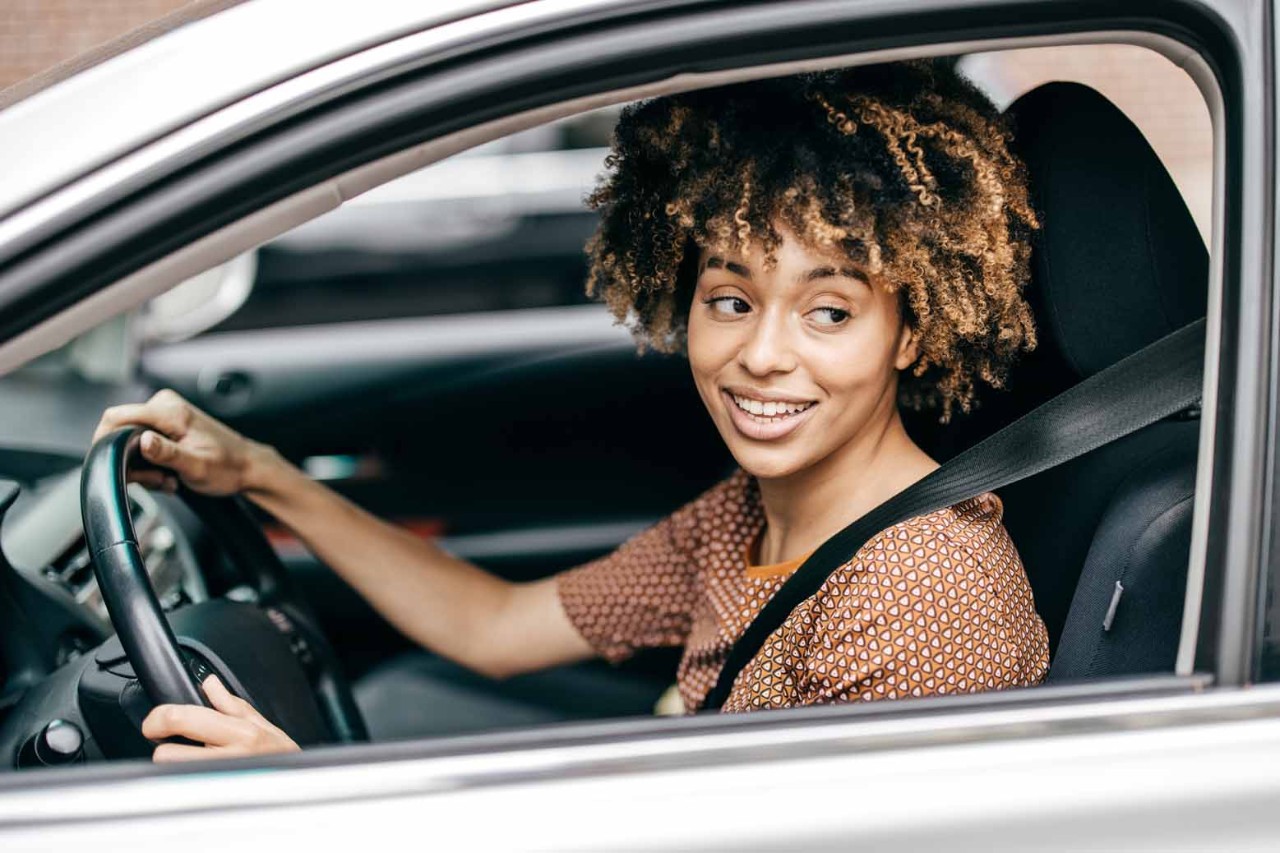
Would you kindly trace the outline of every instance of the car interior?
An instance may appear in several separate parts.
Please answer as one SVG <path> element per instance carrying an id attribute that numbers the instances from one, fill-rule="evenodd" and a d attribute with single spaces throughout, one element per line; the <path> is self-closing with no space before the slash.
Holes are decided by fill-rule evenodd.
<path id="1" fill-rule="evenodd" d="M 305 227 L 259 249 L 253 289 L 240 311 L 190 339 L 149 344 L 137 355 L 136 371 L 108 382 L 67 373 L 68 350 L 0 380 L 0 401 L 20 403 L 24 416 L 0 421 L 0 474 L 21 488 L 0 496 L 0 678 L 0 762 L 13 764 L 44 720 L 76 716 L 76 676 L 91 658 L 130 677 L 95 580 L 79 514 L 80 463 L 102 407 L 169 386 L 247 435 L 268 443 L 358 503 L 510 579 L 536 579 L 599 556 L 727 475 L 733 467 L 679 357 L 636 356 L 630 339 L 579 293 L 592 214 L 534 187 L 527 209 L 508 199 L 446 198 L 418 208 L 404 201 L 364 214 L 375 233 L 391 218 L 412 218 L 406 240 L 348 241 Z M 944 462 L 1087 377 L 1206 315 L 1209 254 L 1182 193 L 1140 129 L 1104 95 L 1080 83 L 1048 81 L 1008 106 L 1042 221 L 1028 291 L 1039 333 L 1039 346 L 975 412 L 943 426 L 927 415 L 910 416 L 907 429 L 931 455 Z M 1007 526 L 1025 565 L 1051 645 L 1050 683 L 1174 672 L 1184 620 L 1200 428 L 1195 407 L 1001 491 Z M 482 678 L 412 646 L 283 529 L 258 517 L 299 605 L 285 614 L 329 642 L 316 652 L 344 674 L 372 741 L 466 733 L 562 721 L 649 715 L 673 679 L 679 650 L 648 652 L 617 667 L 595 662 L 499 681 Z M 255 541 L 256 532 L 201 501 L 131 488 L 128 499 L 148 573 L 180 636 L 189 604 L 239 594 L 244 565 L 232 543 Z M 122 730 L 146 708 L 121 702 L 88 724 L 107 757 L 144 757 L 146 743 Z M 580 168 L 595 168 L 610 113 L 555 131 Z M 519 150 L 526 177 L 551 163 Z M 659 425 L 633 415 L 659 408 L 665 413 Z M 41 434 L 57 412 L 60 436 Z M 109 327 L 128 336 L 128 322 Z"/>
<path id="2" fill-rule="evenodd" d="M 1077 84 L 1050 83 L 1028 94 L 1013 105 L 1021 145 L 1045 222 L 1036 251 L 1031 292 L 1041 339 L 1036 354 L 1019 366 L 1009 385 L 1008 411 L 979 413 L 972 426 L 986 432 L 1144 346 L 1204 316 L 1207 301 L 1208 255 L 1178 190 L 1137 128 L 1101 95 Z M 1048 681 L 1173 671 L 1182 624 L 1199 428 L 1197 408 L 1143 429 L 1081 458 L 1005 489 L 1006 524 L 1022 555 L 1054 652 Z"/>

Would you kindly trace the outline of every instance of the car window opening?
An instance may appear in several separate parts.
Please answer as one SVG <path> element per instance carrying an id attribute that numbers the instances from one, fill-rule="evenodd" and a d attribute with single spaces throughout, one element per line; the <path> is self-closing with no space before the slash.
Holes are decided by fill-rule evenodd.
<path id="1" fill-rule="evenodd" d="M 1204 317 L 1209 296 L 1207 128 L 1182 150 L 1136 120 L 1107 95 L 1081 82 L 1044 82 L 1035 75 L 1097 47 L 982 53 L 933 64 L 931 75 L 967 74 L 1014 128 L 1008 151 L 989 139 L 979 155 L 928 136 L 935 122 L 974 122 L 969 113 L 918 118 L 889 94 L 834 101 L 819 85 L 788 102 L 773 81 L 749 85 L 793 111 L 809 105 L 830 146 L 880 144 L 881 171 L 848 195 L 905 175 L 902 222 L 929 223 L 930 205 L 994 161 L 1010 176 L 1025 166 L 1029 197 L 1007 187 L 988 235 L 1008 277 L 1030 276 L 1015 300 L 931 302 L 930 283 L 885 290 L 883 277 L 908 244 L 878 244 L 874 222 L 815 213 L 759 218 L 759 198 L 785 183 L 728 147 L 721 158 L 743 192 L 694 186 L 675 169 L 653 185 L 687 184 L 651 210 L 653 187 L 631 185 L 688 141 L 717 146 L 743 129 L 703 91 L 660 113 L 605 108 L 491 143 L 391 182 L 51 354 L 19 375 L 54 389 L 84 384 L 172 389 L 107 408 L 99 432 L 139 425 L 101 464 L 139 458 L 142 482 L 113 494 L 101 530 L 133 515 L 136 568 L 156 586 L 157 614 L 197 637 L 212 629 L 213 611 L 278 647 L 314 695 L 304 711 L 272 686 L 272 663 L 230 658 L 209 642 L 143 663 L 109 634 L 106 599 L 88 569 L 98 530 L 53 544 L 35 515 L 59 511 L 73 529 L 78 463 L 36 462 L 11 476 L 26 486 L 2 532 L 13 567 L 91 611 L 56 640 L 58 661 L 109 671 L 92 688 L 110 694 L 110 679 L 186 685 L 216 674 L 217 684 L 192 694 L 226 715 L 249 714 L 235 697 L 255 698 L 263 752 L 339 740 L 392 740 L 721 707 L 743 711 L 1173 674 L 1182 635 L 1200 430 L 1198 399 L 1051 469 L 885 525 L 782 615 L 717 687 L 736 642 L 824 540 L 778 510 L 786 483 L 839 449 L 786 437 L 859 433 L 841 413 L 863 406 L 867 375 L 817 356 L 906 305 L 877 352 L 918 409 L 902 406 L 899 483 L 866 459 L 866 479 L 885 478 L 867 511 L 1058 395 Z M 1008 364 L 972 354 L 998 337 L 957 331 L 948 363 L 941 330 L 920 341 L 924 307 L 941 315 L 977 309 L 1007 325 Z M 154 746 L 137 731 L 87 721 L 83 735 L 123 744 L 117 757 L 147 757 Z M 368 569 L 357 542 L 371 542 L 402 577 L 430 563 L 440 579 L 386 588 L 391 569 Z M 474 589 L 473 605 L 432 608 L 436 626 L 425 626 L 410 601 Z M 142 702 L 125 710 L 153 741 L 192 732 L 162 725 Z M 64 739 L 65 726 L 19 738 L 30 765 Z M 199 493 L 247 495 L 253 513 L 229 516 Z M 682 234 L 623 251 L 619 235 L 625 223 L 641 234 Z M 1149 50 L 1114 47 L 1114 70 L 1159 58 Z M 228 554 L 215 562 L 197 531 L 225 531 Z M 501 613 L 479 640 L 462 640 L 478 615 Z M 982 269 L 981 251 L 953 256 L 954 270 Z M 347 532 L 336 539 L 305 521 L 309 513 Z M 719 138 L 683 121 L 702 108 Z M 602 179 L 609 144 L 630 146 Z M 159 627 L 136 647 L 175 644 Z M 644 357 L 604 308 L 646 343 Z M 848 74 L 876 91 L 876 68 Z M 538 618 L 560 620 L 560 632 L 540 633 Z M 610 141 L 619 117 L 632 136 Z"/>

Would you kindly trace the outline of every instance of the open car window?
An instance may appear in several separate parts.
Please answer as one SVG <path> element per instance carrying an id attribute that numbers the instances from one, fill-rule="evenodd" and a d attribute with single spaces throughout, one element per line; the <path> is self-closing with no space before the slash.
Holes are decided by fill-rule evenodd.
<path id="1" fill-rule="evenodd" d="M 44 599 L 24 664 L 9 666 L 0 726 L 18 750 L 50 722 L 22 702 L 40 683 L 88 656 L 104 668 L 118 664 L 95 600 L 76 496 L 79 457 L 71 443 L 41 444 L 42 419 L 61 415 L 60 436 L 104 406 L 170 386 L 239 429 L 277 447 L 309 475 L 400 526 L 511 580 L 533 581 L 599 557 L 730 475 L 734 469 L 679 356 L 637 355 L 631 337 L 579 289 L 594 215 L 580 203 L 603 163 L 603 141 L 620 104 L 639 94 L 618 77 L 606 92 L 565 91 L 553 105 L 530 99 L 414 134 L 371 107 L 363 118 L 396 144 L 363 155 L 321 146 L 283 156 L 267 177 L 290 175 L 292 195 L 256 196 L 225 173 L 220 197 L 189 186 L 187 214 L 160 244 L 121 243 L 110 282 L 84 277 L 61 306 L 103 284 L 139 312 L 77 342 L 71 371 L 51 363 L 3 377 L 3 401 L 40 400 L 40 406 L 4 406 L 0 474 L 24 487 L 4 524 L 4 548 L 31 597 Z M 413 760 L 430 775 L 458 756 L 520 756 L 526 780 L 563 782 L 538 761 L 554 749 L 602 775 L 627 772 L 629 756 L 683 771 L 713 752 L 715 769 L 730 767 L 729 739 L 758 756 L 791 738 L 789 760 L 818 761 L 835 740 L 874 752 L 873 739 L 927 749 L 946 737 L 984 745 L 1003 737 L 1024 746 L 1059 722 L 1111 731 L 1135 722 L 1146 700 L 1162 714 L 1214 713 L 1241 697 L 1203 689 L 1244 683 L 1251 641 L 1232 615 L 1249 572 L 1224 499 L 1208 492 L 1228 481 L 1217 442 L 1243 401 L 1221 406 L 1214 360 L 1203 409 L 1189 408 L 1084 459 L 1001 491 L 1003 515 L 1047 627 L 1052 661 L 1047 683 L 1024 690 L 709 717 L 652 720 L 676 675 L 679 649 L 640 654 L 618 667 L 599 661 L 495 684 L 412 647 L 283 527 L 263 518 L 268 541 L 331 640 L 375 743 L 258 762 L 259 767 L 321 771 Z M 1215 89 L 1191 50 L 1142 37 L 1147 44 L 968 45 L 951 58 L 1000 105 L 1016 113 L 1032 172 L 1050 177 L 1033 189 L 1051 253 L 1080 287 L 1033 291 L 1040 339 L 1024 368 L 970 416 L 944 427 L 924 417 L 907 424 L 914 438 L 942 462 L 1116 359 L 1209 311 L 1210 347 L 1240 344 L 1221 301 L 1251 266 L 1223 266 L 1243 250 L 1232 215 L 1254 222 L 1255 208 L 1222 196 L 1242 164 L 1240 103 Z M 183 502 L 159 496 L 129 504 L 156 529 L 145 556 L 165 572 L 160 603 L 171 614 L 244 592 L 211 524 Z M 239 303 L 210 325 L 146 338 L 145 290 L 167 275 L 166 287 L 235 257 L 245 257 Z M 515 137 L 479 128 L 519 110 L 575 105 L 511 124 Z M 232 187 L 245 192 L 221 233 L 196 221 L 222 215 Z M 205 237 L 217 250 L 164 267 Z M 1093 121 L 1135 130 L 1090 140 Z M 125 370 L 85 373 L 100 352 Z M 289 215 L 242 224 L 272 203 Z M 708 81 L 670 75 L 666 92 Z M 661 433 L 634 413 L 662 411 Z M 291 203 L 315 190 L 306 215 Z"/>
<path id="2" fill-rule="evenodd" d="M 602 174 L 618 105 L 577 114 L 488 142 L 372 189 L 284 234 L 63 350 L 66 360 L 113 348 L 129 382 L 177 391 L 234 427 L 279 449 L 308 473 L 372 511 L 510 580 L 530 582 L 600 557 L 727 476 L 736 466 L 709 423 L 681 357 L 637 356 L 632 340 L 585 291 L 585 244 L 599 217 L 584 201 Z M 1186 417 L 1165 429 L 1011 488 L 1001 495 L 1056 655 L 1063 642 L 1103 661 L 1066 661 L 1064 680 L 1173 674 L 1183 618 L 1198 421 Z M 328 635 L 345 639 L 335 647 L 375 741 L 479 732 L 550 722 L 651 715 L 669 709 L 679 649 L 652 650 L 616 668 L 599 661 L 496 683 L 414 647 L 283 527 L 266 519 L 269 538 Z M 1051 81 L 1072 80 L 1095 100 L 1076 106 L 1070 89 L 1061 109 L 1117 109 L 1152 156 L 1136 167 L 1167 171 L 1165 203 L 1184 206 L 1180 221 L 1164 226 L 1179 240 L 1201 241 L 1202 266 L 1211 219 L 1212 128 L 1203 98 L 1192 79 L 1156 51 L 1131 45 L 1080 45 L 965 54 L 953 60 L 1002 110 L 1027 110 L 1026 123 L 1049 121 L 1026 108 Z M 1099 310 L 1034 282 L 1029 286 L 1043 325 L 1041 354 L 976 413 L 944 427 L 928 416 L 911 416 L 910 429 L 942 461 L 1086 375 L 1052 312 Z M 1123 175 L 1133 151 L 1096 148 L 1069 165 L 1041 161 L 1064 155 L 1028 144 L 1034 173 L 1066 168 Z M 1114 535 L 1154 536 L 1156 556 L 1139 555 L 1134 571 L 1154 572 L 1155 581 L 1115 572 Z M 1086 180 L 1075 198 L 1035 197 L 1050 232 L 1096 203 Z M 1083 509 L 1055 528 L 1037 520 L 1047 512 L 1041 494 L 1068 490 L 1088 492 Z M 1208 269 L 1193 268 L 1172 312 L 1204 312 Z M 1116 508 L 1105 499 L 1135 478 L 1175 496 Z M 1175 460 L 1115 477 L 1101 474 L 1136 449 Z M 27 570 L 56 575 L 74 597 L 86 596 L 62 568 L 45 569 L 37 552 Z M 1126 311 L 1163 298 L 1134 286 Z M 1171 536 L 1151 531 L 1151 513 L 1177 528 Z M 662 429 L 640 416 L 661 399 Z M 1122 258 L 1136 267 L 1156 261 L 1140 254 Z M 1100 246 L 1100 257 L 1131 247 Z M 1162 625 L 1155 641 L 1141 625 Z"/>

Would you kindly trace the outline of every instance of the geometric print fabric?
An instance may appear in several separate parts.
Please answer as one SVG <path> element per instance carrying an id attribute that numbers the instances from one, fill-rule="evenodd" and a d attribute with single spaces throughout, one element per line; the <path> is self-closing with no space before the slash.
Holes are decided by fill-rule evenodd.
<path id="1" fill-rule="evenodd" d="M 740 674 L 722 710 L 733 711 L 968 692 L 1038 684 L 1049 664 L 1047 632 L 1037 613 L 1023 566 L 1003 525 L 1000 499 L 989 493 L 887 528 L 863 546 L 851 561 L 833 573 L 815 595 L 797 607 Z M 615 663 L 646 647 L 684 646 L 676 682 L 686 710 L 701 708 L 733 645 L 788 576 L 747 566 L 749 549 L 763 531 L 764 519 L 755 479 L 740 471 L 604 557 L 556 576 L 561 605 L 574 627 L 601 656 Z"/>

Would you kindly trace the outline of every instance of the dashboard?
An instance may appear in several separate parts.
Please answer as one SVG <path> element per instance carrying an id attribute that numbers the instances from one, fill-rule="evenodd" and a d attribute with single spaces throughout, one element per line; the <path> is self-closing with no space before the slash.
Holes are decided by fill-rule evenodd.
<path id="1" fill-rule="evenodd" d="M 115 636 L 83 532 L 80 459 L 64 456 L 53 470 L 19 479 L 13 448 L 0 449 L 0 736 L 0 769 L 61 766 L 108 759 L 149 757 L 156 745 L 141 734 L 141 723 L 166 685 L 147 681 L 158 669 L 145 653 L 156 634 L 146 635 L 138 626 L 158 623 L 142 588 L 131 581 L 113 590 L 112 611 L 126 613 L 131 630 Z M 289 595 L 280 562 L 255 551 L 272 547 L 254 528 L 254 519 L 231 502 L 207 503 L 134 486 L 126 488 L 126 501 L 142 564 L 169 625 L 158 630 L 195 682 L 216 671 L 232 692 L 252 702 L 303 746 L 364 733 L 354 702 L 307 607 Z M 130 557 L 129 566 L 114 569 L 130 577 L 137 566 Z M 150 663 L 152 670 L 135 669 L 135 663 Z M 105 548 L 116 539 L 94 540 Z M 112 478 L 119 471 L 97 468 Z"/>
<path id="2" fill-rule="evenodd" d="M 0 718 L 19 701 L 30 684 L 99 645 L 114 633 L 86 546 L 80 511 L 80 469 L 75 463 L 57 472 L 37 477 L 17 477 L 21 464 L 0 468 L 0 479 L 19 487 L 18 497 L 0 519 L 0 568 L 24 624 L 0 626 L 0 646 L 7 650 L 0 671 Z M 129 505 L 145 567 L 165 612 L 210 598 L 194 546 L 200 532 L 198 524 L 177 498 L 132 485 L 128 487 Z"/>
<path id="3" fill-rule="evenodd" d="M 35 485 L 28 494 L 21 494 L 0 528 L 0 548 L 15 569 L 31 577 L 40 577 L 71 597 L 88 615 L 101 621 L 104 627 L 109 627 L 109 618 L 93 571 L 82 528 L 79 499 L 79 468 Z M 134 483 L 128 487 L 130 510 L 146 567 L 162 606 L 165 610 L 207 599 L 207 592 L 190 546 L 178 533 L 176 524 L 167 517 L 156 496 Z"/>

